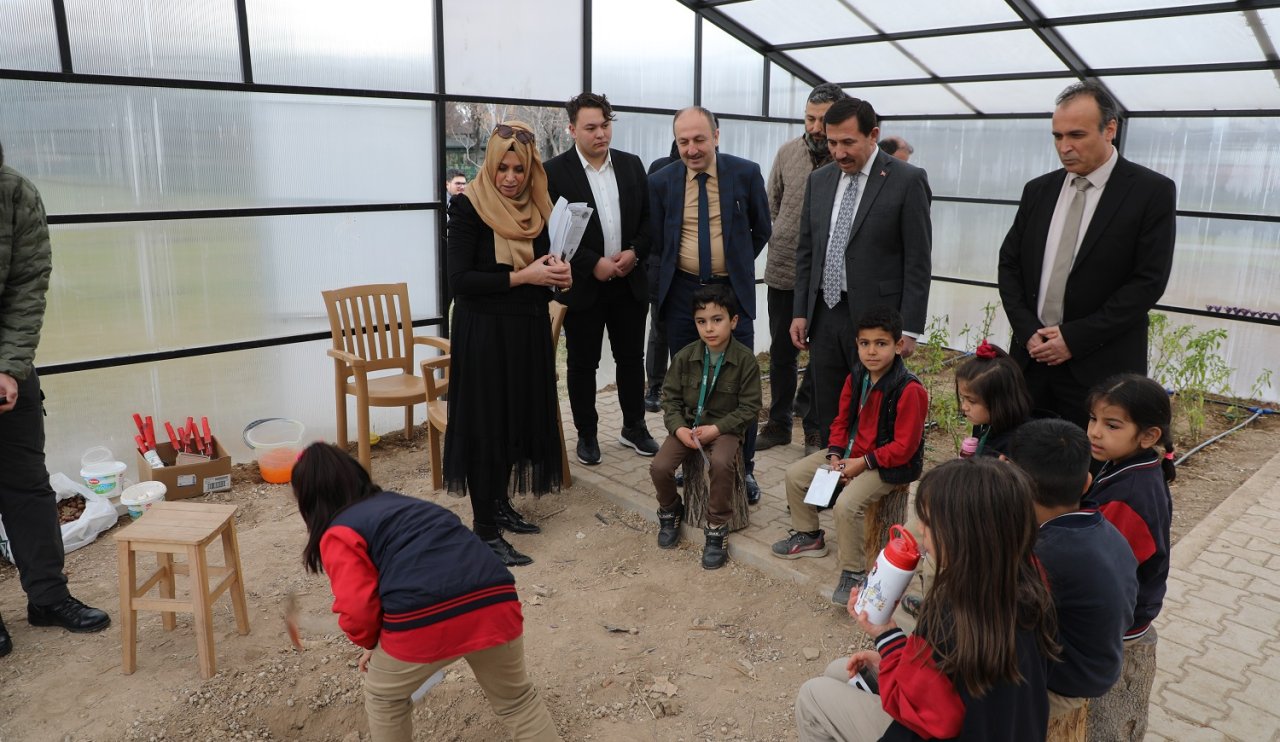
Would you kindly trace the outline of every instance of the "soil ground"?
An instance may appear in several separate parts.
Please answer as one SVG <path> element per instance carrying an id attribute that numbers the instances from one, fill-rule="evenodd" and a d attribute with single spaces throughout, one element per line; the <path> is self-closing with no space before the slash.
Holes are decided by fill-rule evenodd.
<path id="1" fill-rule="evenodd" d="M 537 563 L 515 570 L 525 615 L 526 647 L 530 669 L 565 740 L 794 740 L 793 702 L 798 685 L 864 641 L 844 613 L 806 588 L 775 580 L 733 562 L 718 572 L 701 571 L 695 544 L 671 552 L 655 549 L 653 525 L 614 506 L 581 482 L 556 496 L 519 500 L 517 506 L 545 529 L 542 535 L 511 537 Z M 286 486 L 261 484 L 253 465 L 236 467 L 233 491 L 206 496 L 205 500 L 236 503 L 252 630 L 239 637 L 226 598 L 214 605 L 218 674 L 206 681 L 199 679 L 191 620 L 179 614 L 176 632 L 163 633 L 158 613 L 140 614 L 137 673 L 121 675 L 118 625 L 99 634 L 79 635 L 27 626 L 16 570 L 0 566 L 0 609 L 15 640 L 14 653 L 0 661 L 0 741 L 293 739 L 355 741 L 367 738 L 356 661 L 360 652 L 336 629 L 326 578 L 304 574 L 299 558 L 305 533 Z M 1174 538 L 1186 533 L 1276 451 L 1280 424 L 1272 415 L 1187 460 L 1175 485 Z M 414 711 L 417 740 L 485 740 L 506 738 L 464 662 L 457 665 Z M 407 443 L 394 433 L 374 448 L 374 476 L 384 487 L 437 502 L 470 521 L 468 503 L 431 490 L 422 435 Z M 68 557 L 66 567 L 75 595 L 119 617 L 115 547 L 109 533 Z M 301 599 L 305 652 L 292 649 L 283 627 L 283 604 L 292 592 Z M 1210 432 L 1231 425 L 1214 411 Z M 945 441 L 934 440 L 936 455 L 944 458 Z"/>

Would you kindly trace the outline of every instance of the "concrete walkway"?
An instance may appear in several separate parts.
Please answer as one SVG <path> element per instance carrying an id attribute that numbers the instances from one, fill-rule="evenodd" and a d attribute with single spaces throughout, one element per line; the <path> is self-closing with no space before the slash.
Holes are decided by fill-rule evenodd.
<path id="1" fill-rule="evenodd" d="M 1278 454 L 1174 546 L 1167 598 L 1156 626 L 1159 633 L 1158 670 L 1151 701 L 1148 740 L 1180 742 L 1280 742 L 1280 458 Z M 786 466 L 804 455 L 798 432 L 793 444 L 756 453 L 756 475 L 764 493 L 761 504 L 752 510 L 750 527 L 729 536 L 730 558 L 778 578 L 812 586 L 815 591 L 829 598 L 837 577 L 834 558 L 781 560 L 770 555 L 770 544 L 786 536 L 789 525 L 782 482 Z M 573 454 L 577 439 L 567 401 L 563 405 L 565 434 L 575 480 L 593 486 L 613 502 L 656 522 L 656 504 L 648 471 L 650 459 L 640 457 L 615 441 L 622 421 L 614 392 L 598 395 L 599 437 L 604 460 L 599 466 L 580 466 Z M 650 431 L 661 443 L 666 431 L 658 414 L 646 415 Z M 697 549 L 702 535 L 686 527 L 685 537 Z M 823 528 L 832 533 L 830 513 L 821 514 Z"/>

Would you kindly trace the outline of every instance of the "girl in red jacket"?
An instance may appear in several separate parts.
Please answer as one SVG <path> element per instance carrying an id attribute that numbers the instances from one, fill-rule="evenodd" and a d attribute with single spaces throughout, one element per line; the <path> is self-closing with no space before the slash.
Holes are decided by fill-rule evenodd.
<path id="1" fill-rule="evenodd" d="M 492 706 L 516 741 L 552 742 L 560 739 L 542 699 L 526 673 L 522 639 L 522 616 L 513 578 L 496 555 L 451 512 L 429 502 L 381 490 L 357 461 L 336 446 L 316 442 L 305 450 L 293 468 L 292 487 L 309 536 L 302 558 L 308 571 L 328 574 L 341 627 L 351 641 L 365 649 L 358 666 L 365 674 L 365 706 L 373 742 L 408 742 L 412 739 L 411 696 L 433 674 L 460 658 L 467 660 Z"/>
<path id="2" fill-rule="evenodd" d="M 968 742 L 1043 742 L 1049 721 L 1046 683 L 1047 663 L 1056 653 L 1053 605 L 1032 551 L 1036 530 L 1030 479 L 1015 466 L 989 457 L 951 460 L 926 473 L 920 483 L 915 506 L 922 528 L 922 549 L 936 562 L 937 577 L 923 606 L 915 632 L 908 636 L 893 623 L 870 625 L 865 612 L 854 616 L 863 630 L 876 639 L 876 650 L 859 652 L 829 665 L 825 676 L 804 683 L 795 704 L 800 741 L 837 740 L 964 740 Z M 848 681 L 855 672 L 878 681 L 878 696 L 850 686 Z M 850 598 L 851 614 L 857 591 Z"/>

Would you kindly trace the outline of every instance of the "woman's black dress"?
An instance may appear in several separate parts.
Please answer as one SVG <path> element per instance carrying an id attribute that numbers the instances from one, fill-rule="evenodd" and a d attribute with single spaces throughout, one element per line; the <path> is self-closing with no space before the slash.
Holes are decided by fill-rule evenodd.
<path id="1" fill-rule="evenodd" d="M 453 301 L 450 382 L 443 471 L 444 482 L 450 493 L 470 495 L 480 537 L 495 538 L 498 532 L 480 533 L 493 524 L 492 503 L 514 492 L 545 494 L 561 484 L 561 454 L 557 421 L 558 405 L 548 307 L 553 292 L 548 287 L 527 285 L 509 287 L 510 266 L 495 261 L 493 231 L 484 223 L 464 193 L 454 197 L 449 208 L 447 270 Z M 534 241 L 535 256 L 545 255 L 550 247 L 546 229 Z"/>

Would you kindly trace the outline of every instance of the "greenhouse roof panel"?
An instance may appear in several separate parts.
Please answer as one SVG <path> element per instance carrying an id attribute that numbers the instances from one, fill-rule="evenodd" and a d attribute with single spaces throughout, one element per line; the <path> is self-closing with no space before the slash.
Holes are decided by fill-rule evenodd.
<path id="1" fill-rule="evenodd" d="M 753 1 L 728 4 L 718 8 L 722 12 L 771 44 L 785 44 L 874 34 L 875 30 L 862 21 L 840 0 L 751 0 Z"/>
<path id="2" fill-rule="evenodd" d="M 1107 68 L 1260 61 L 1266 58 L 1243 12 L 1212 14 L 1062 26 L 1057 30 L 1091 68 Z M 1280 26 L 1280 19 L 1273 19 L 1273 23 Z"/>

